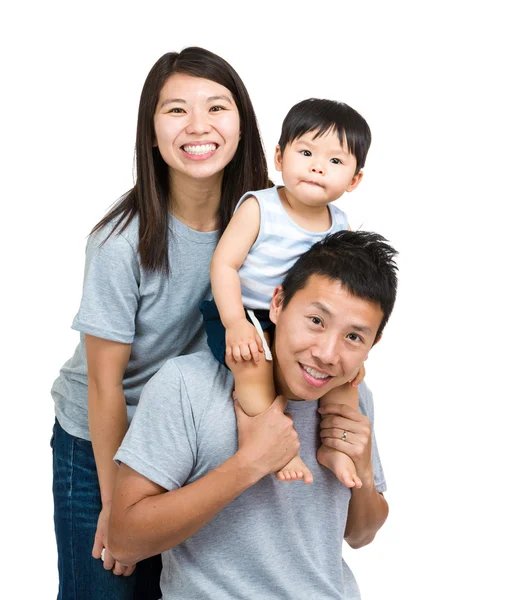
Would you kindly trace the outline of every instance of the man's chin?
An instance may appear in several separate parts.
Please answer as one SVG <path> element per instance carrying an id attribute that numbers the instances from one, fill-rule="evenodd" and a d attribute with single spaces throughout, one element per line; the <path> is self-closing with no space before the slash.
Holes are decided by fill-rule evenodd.
<path id="1" fill-rule="evenodd" d="M 303 386 L 303 388 L 299 390 L 289 388 L 287 396 L 289 400 L 304 401 L 313 401 L 319 399 L 329 392 L 349 382 L 349 379 L 345 378 L 344 380 L 336 380 L 332 383 L 330 382 L 322 388 L 313 388 L 308 385 Z"/>
<path id="2" fill-rule="evenodd" d="M 324 392 L 323 389 L 308 390 L 304 389 L 298 391 L 290 389 L 288 391 L 288 399 L 296 401 L 315 401 L 321 398 L 328 390 L 328 386 Z"/>

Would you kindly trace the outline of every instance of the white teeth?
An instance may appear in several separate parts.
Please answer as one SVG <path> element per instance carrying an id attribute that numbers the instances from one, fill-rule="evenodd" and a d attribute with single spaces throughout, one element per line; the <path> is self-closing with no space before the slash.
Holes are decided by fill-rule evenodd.
<path id="1" fill-rule="evenodd" d="M 324 373 L 319 372 L 312 368 L 303 365 L 303 369 L 312 376 L 318 379 L 324 379 L 329 377 L 329 375 Z"/>
<path id="2" fill-rule="evenodd" d="M 211 152 L 216 149 L 216 144 L 205 144 L 203 145 L 184 145 L 183 148 L 186 153 L 198 155 L 199 154 L 203 154 Z"/>

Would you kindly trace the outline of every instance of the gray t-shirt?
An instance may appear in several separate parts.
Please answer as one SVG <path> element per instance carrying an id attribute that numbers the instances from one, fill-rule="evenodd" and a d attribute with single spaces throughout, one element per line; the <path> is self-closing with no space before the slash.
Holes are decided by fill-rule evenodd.
<path id="1" fill-rule="evenodd" d="M 301 482 L 281 483 L 270 474 L 233 501 L 193 536 L 162 555 L 163 569 L 161 584 L 164 599 L 195 600 L 306 600 L 359 599 L 360 594 L 352 573 L 342 558 L 342 546 L 349 502 L 351 493 L 331 472 L 317 463 L 319 420 L 316 401 L 289 401 L 287 413 L 292 414 L 301 442 L 300 454 L 315 476 L 311 486 Z M 200 478 L 232 456 L 237 450 L 236 420 L 231 395 L 233 380 L 231 373 L 217 362 L 208 351 L 168 360 L 146 386 L 132 424 L 115 458 L 166 489 L 175 490 Z M 377 490 L 384 491 L 386 487 L 375 439 L 373 434 L 373 465 Z M 363 383 L 360 387 L 360 410 L 373 420 L 372 395 Z"/>
<path id="2" fill-rule="evenodd" d="M 134 219 L 122 234 L 115 233 L 101 246 L 114 224 L 109 225 L 89 237 L 87 245 L 83 293 L 80 307 L 71 327 L 80 332 L 80 342 L 71 358 L 65 363 L 52 387 L 56 415 L 61 426 L 72 435 L 89 440 L 88 411 L 87 368 L 84 338 L 85 334 L 132 345 L 130 358 L 124 375 L 123 384 L 129 419 L 133 414 L 143 387 L 168 358 L 197 351 L 207 347 L 199 306 L 200 302 L 211 297 L 209 270 L 211 258 L 218 239 L 218 232 L 196 232 L 170 216 L 169 248 L 170 275 L 146 271 L 141 266 L 138 251 L 138 218 Z"/>

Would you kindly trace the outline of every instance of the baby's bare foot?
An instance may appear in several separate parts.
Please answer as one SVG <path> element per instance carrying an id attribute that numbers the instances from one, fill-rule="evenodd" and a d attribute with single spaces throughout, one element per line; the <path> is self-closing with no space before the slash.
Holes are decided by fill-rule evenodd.
<path id="1" fill-rule="evenodd" d="M 299 456 L 297 455 L 286 465 L 279 471 L 276 474 L 277 479 L 281 481 L 290 481 L 303 480 L 307 484 L 312 483 L 313 477 L 311 472 Z"/>
<path id="2" fill-rule="evenodd" d="M 347 487 L 351 488 L 355 487 L 358 488 L 362 487 L 362 483 L 359 477 L 357 476 L 355 466 L 351 458 L 345 454 L 322 444 L 318 450 L 317 455 L 318 462 L 333 472 L 339 480 Z"/>

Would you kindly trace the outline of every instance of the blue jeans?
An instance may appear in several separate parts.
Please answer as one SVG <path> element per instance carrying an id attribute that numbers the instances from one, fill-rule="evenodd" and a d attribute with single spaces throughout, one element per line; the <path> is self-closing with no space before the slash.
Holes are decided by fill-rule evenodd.
<path id="1" fill-rule="evenodd" d="M 159 584 L 161 569 L 161 555 L 139 562 L 130 577 L 118 576 L 104 569 L 101 559 L 94 559 L 91 554 L 96 530 L 98 516 L 102 508 L 98 478 L 91 442 L 69 435 L 62 428 L 56 419 L 51 442 L 53 453 L 53 476 L 54 520 L 58 554 L 59 585 L 58 600 L 156 600 L 161 598 Z"/>

